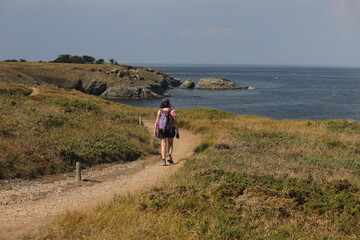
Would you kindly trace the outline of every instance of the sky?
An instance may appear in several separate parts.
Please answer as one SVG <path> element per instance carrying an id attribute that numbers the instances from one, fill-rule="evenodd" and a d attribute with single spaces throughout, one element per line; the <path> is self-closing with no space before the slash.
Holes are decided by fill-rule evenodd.
<path id="1" fill-rule="evenodd" d="M 169 64 L 244 64 L 330 66 L 339 66 L 360 67 L 360 0 L 55 0 L 0 0 L 0 60 L 21 58 L 30 61 L 52 61 L 61 54 L 81 55 L 90 55 L 97 59 L 102 58 L 107 61 L 112 58 L 120 63 Z"/>

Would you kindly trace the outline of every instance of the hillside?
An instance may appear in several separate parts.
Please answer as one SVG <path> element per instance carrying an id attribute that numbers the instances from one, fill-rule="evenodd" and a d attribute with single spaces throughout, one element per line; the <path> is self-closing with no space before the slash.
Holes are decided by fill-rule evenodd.
<path id="1" fill-rule="evenodd" d="M 189 131 L 181 129 L 182 138 L 176 140 L 176 147 L 173 154 L 176 163 L 170 166 L 164 167 L 159 166 L 159 156 L 153 155 L 132 162 L 112 164 L 107 164 L 83 170 L 82 173 L 83 181 L 75 181 L 75 173 L 69 172 L 64 174 L 53 176 L 48 176 L 41 178 L 28 181 L 10 180 L 0 185 L 0 210 L 1 214 L 0 223 L 0 240 L 19 239 L 24 239 L 26 235 L 41 227 L 49 223 L 59 215 L 72 210 L 87 209 L 113 200 L 114 196 L 124 195 L 146 190 L 150 188 L 158 185 L 165 181 L 179 169 L 183 164 L 185 159 L 192 155 L 194 148 L 198 143 L 200 138 Z M 153 115 L 150 119 L 145 119 L 144 124 L 148 129 L 150 134 L 153 130 Z"/>
<path id="2" fill-rule="evenodd" d="M 185 162 L 184 168 L 169 181 L 144 193 L 128 196 L 120 196 L 112 202 L 87 211 L 70 212 L 51 224 L 34 238 L 39 239 L 360 239 L 360 123 L 353 121 L 335 120 L 319 121 L 275 120 L 250 116 L 242 116 L 209 109 L 180 110 L 181 120 L 180 125 L 202 135 L 202 142 L 195 150 L 196 155 Z"/>
<path id="3" fill-rule="evenodd" d="M 36 95 L 31 95 L 33 90 L 27 85 L 0 82 L 0 179 L 24 178 L 28 179 L 44 175 L 60 173 L 74 169 L 76 161 L 81 161 L 86 166 L 92 166 L 97 164 L 127 161 L 132 161 L 156 151 L 150 147 L 150 137 L 145 127 L 137 125 L 139 116 L 147 111 L 136 108 L 111 102 L 73 90 L 64 90 L 52 87 L 38 86 Z"/>
<path id="4" fill-rule="evenodd" d="M 180 85 L 180 81 L 164 73 L 157 69 L 124 65 L 98 64 L 79 64 L 57 63 L 40 63 L 18 62 L 14 63 L 10 62 L 0 62 L 0 81 L 33 85 L 38 85 L 55 86 L 67 89 L 75 89 L 90 94 L 108 98 L 159 98 L 164 97 L 166 89 Z"/>
<path id="5" fill-rule="evenodd" d="M 39 232 L 33 239 L 360 239 L 360 123 L 356 121 L 336 120 L 316 121 L 294 120 L 276 120 L 251 116 L 243 116 L 211 109 L 178 110 L 181 127 L 201 135 L 202 143 L 194 143 L 195 153 L 171 179 L 144 192 L 116 197 L 113 201 L 93 209 L 69 212 Z M 35 95 L 30 95 L 35 91 L 30 86 L 6 82 L 0 82 L 0 175 L 1 179 L 28 178 L 65 172 L 74 169 L 74 162 L 80 160 L 88 166 L 104 163 L 131 161 L 156 152 L 150 143 L 151 137 L 145 127 L 138 125 L 138 115 L 153 117 L 154 110 L 141 109 L 111 102 L 73 90 L 67 90 L 46 86 L 37 86 Z"/>

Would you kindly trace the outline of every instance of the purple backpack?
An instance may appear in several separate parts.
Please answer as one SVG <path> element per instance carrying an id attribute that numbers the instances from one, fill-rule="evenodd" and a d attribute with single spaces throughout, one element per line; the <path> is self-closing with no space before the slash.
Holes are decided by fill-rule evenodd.
<path id="1" fill-rule="evenodd" d="M 160 113 L 157 125 L 158 129 L 163 130 L 167 130 L 171 128 L 172 123 L 172 119 L 170 115 L 170 111 L 171 113 L 172 109 L 170 109 L 167 111 L 160 109 Z"/>

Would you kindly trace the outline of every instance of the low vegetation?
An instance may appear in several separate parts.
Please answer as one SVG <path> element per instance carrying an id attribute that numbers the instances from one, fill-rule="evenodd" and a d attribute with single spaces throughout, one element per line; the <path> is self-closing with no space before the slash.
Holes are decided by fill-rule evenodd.
<path id="1" fill-rule="evenodd" d="M 132 161 L 155 151 L 150 146 L 150 138 L 146 128 L 138 125 L 138 116 L 143 112 L 136 108 L 113 103 L 72 90 L 67 91 L 48 87 L 36 87 L 39 94 L 31 95 L 32 89 L 24 85 L 0 82 L 0 179 L 24 178 L 28 179 L 47 174 L 60 173 L 74 169 L 76 161 L 81 161 L 86 166 L 91 166 L 96 164 L 128 161 Z"/>
<path id="2" fill-rule="evenodd" d="M 34 238 L 39 239 L 360 239 L 360 124 L 354 121 L 336 120 L 321 121 L 275 120 L 250 116 L 242 116 L 209 109 L 195 109 L 178 111 L 181 120 L 180 126 L 202 135 L 203 142 L 196 148 L 194 156 L 186 161 L 185 166 L 168 183 L 138 195 L 115 198 L 113 202 L 102 205 L 92 210 L 67 213 L 51 224 Z"/>
<path id="3" fill-rule="evenodd" d="M 85 85 L 95 80 L 109 81 L 113 80 L 113 77 L 106 74 L 114 69 L 114 65 L 108 64 L 99 64 L 61 63 L 33 62 L 0 62 L 0 81 L 23 84 L 54 86 L 69 89 L 77 89 L 80 81 Z M 122 65 L 116 66 L 121 68 Z"/>
<path id="4" fill-rule="evenodd" d="M 59 63 L 68 63 L 87 64 L 104 64 L 105 62 L 105 60 L 104 59 L 100 59 L 96 60 L 94 57 L 86 55 L 82 56 L 73 55 L 67 54 L 61 54 L 54 60 L 50 62 Z M 114 64 L 114 60 L 112 59 L 109 61 L 113 64 Z"/>
<path id="5" fill-rule="evenodd" d="M 114 63 L 115 64 L 93 64 L 88 62 L 94 59 L 89 56 L 82 56 L 87 60 L 83 63 L 50 63 L 36 62 L 0 62 L 0 82 L 14 83 L 31 85 L 52 86 L 67 89 L 74 89 L 85 93 L 108 98 L 162 98 L 166 90 L 180 85 L 180 81 L 157 69 L 152 68 L 132 66 Z"/>
<path id="6" fill-rule="evenodd" d="M 86 55 L 80 56 L 76 55 L 64 54 L 60 54 L 57 58 L 49 62 L 56 63 L 67 63 L 86 64 L 102 64 L 106 63 L 104 59 L 95 59 L 94 57 Z M 18 59 L 20 60 L 14 59 L 7 59 L 3 61 L 6 62 L 28 62 L 24 59 Z M 112 64 L 119 64 L 113 59 L 111 59 L 108 61 Z M 45 62 L 43 61 L 37 61 L 40 62 Z"/>

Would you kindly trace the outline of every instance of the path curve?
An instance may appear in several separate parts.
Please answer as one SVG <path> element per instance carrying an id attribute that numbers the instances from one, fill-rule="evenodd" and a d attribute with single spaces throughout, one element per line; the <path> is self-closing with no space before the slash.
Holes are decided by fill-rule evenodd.
<path id="1" fill-rule="evenodd" d="M 32 88 L 32 91 L 30 95 L 31 96 L 40 94 L 40 92 L 41 92 L 39 88 L 34 87 L 30 87 L 31 90 Z"/>
<path id="2" fill-rule="evenodd" d="M 176 164 L 164 167 L 160 165 L 160 156 L 154 156 L 124 164 L 119 164 L 99 169 L 95 168 L 84 171 L 82 177 L 88 181 L 75 182 L 74 173 L 61 175 L 58 179 L 43 179 L 31 181 L 9 181 L 0 183 L 0 239 L 24 239 L 25 236 L 33 232 L 40 227 L 54 220 L 60 214 L 73 210 L 90 208 L 111 200 L 117 195 L 122 195 L 131 194 L 148 189 L 154 186 L 159 185 L 167 179 L 182 165 L 184 160 L 192 155 L 194 148 L 200 143 L 200 137 L 193 134 L 189 131 L 181 129 L 181 139 L 174 139 L 174 148 L 173 157 Z M 150 132 L 152 133 L 153 121 L 144 121 Z"/>

